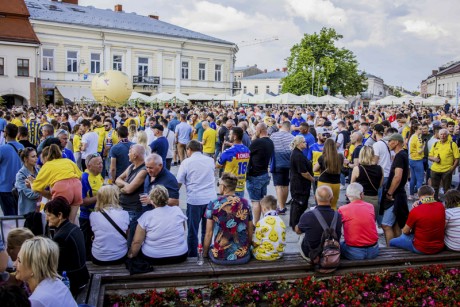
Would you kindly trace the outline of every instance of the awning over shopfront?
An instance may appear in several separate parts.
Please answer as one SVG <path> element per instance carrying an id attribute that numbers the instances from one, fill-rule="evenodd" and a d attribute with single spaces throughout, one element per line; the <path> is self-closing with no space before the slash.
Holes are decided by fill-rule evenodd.
<path id="1" fill-rule="evenodd" d="M 73 102 L 90 101 L 95 101 L 95 99 L 92 94 L 90 88 L 85 87 L 81 87 L 59 86 L 58 84 L 57 88 L 60 93 L 64 98 L 68 99 Z"/>

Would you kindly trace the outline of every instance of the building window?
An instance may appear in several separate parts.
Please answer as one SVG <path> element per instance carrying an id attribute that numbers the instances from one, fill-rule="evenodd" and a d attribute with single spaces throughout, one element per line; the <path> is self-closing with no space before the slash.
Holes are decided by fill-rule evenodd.
<path id="1" fill-rule="evenodd" d="M 281 92 L 282 86 L 280 83 L 278 86 L 278 94 L 282 93 Z"/>
<path id="2" fill-rule="evenodd" d="M 139 57 L 138 60 L 138 76 L 148 76 L 148 58 L 143 57 Z"/>
<path id="3" fill-rule="evenodd" d="M 19 59 L 17 60 L 18 76 L 24 76 L 28 77 L 29 75 L 29 60 L 27 59 Z"/>
<path id="4" fill-rule="evenodd" d="M 267 85 L 266 88 L 266 93 L 268 94 L 270 91 L 270 86 Z"/>
<path id="5" fill-rule="evenodd" d="M 4 75 L 5 74 L 4 71 L 4 58 L 2 57 L 0 57 L 0 75 Z"/>
<path id="6" fill-rule="evenodd" d="M 101 61 L 101 54 L 99 53 L 91 53 L 91 73 L 94 74 L 100 73 Z"/>
<path id="7" fill-rule="evenodd" d="M 53 71 L 54 67 L 54 50 L 52 49 L 43 49 L 42 66 L 43 71 Z"/>
<path id="8" fill-rule="evenodd" d="M 243 86 L 243 93 L 246 94 L 247 94 L 247 86 Z"/>
<path id="9" fill-rule="evenodd" d="M 216 64 L 215 67 L 215 81 L 219 81 L 218 82 L 222 81 L 222 65 L 220 64 Z"/>
<path id="10" fill-rule="evenodd" d="M 205 78 L 206 74 L 206 64 L 204 63 L 199 63 L 199 80 L 203 80 L 207 79 Z"/>
<path id="11" fill-rule="evenodd" d="M 76 51 L 67 51 L 67 72 L 77 72 L 78 58 L 78 52 Z"/>
<path id="12" fill-rule="evenodd" d="M 122 71 L 122 55 L 113 55 L 113 70 L 115 70 Z"/>
<path id="13" fill-rule="evenodd" d="M 189 79 L 189 63 L 187 62 L 182 62 L 181 74 L 181 78 L 184 79 Z"/>
<path id="14" fill-rule="evenodd" d="M 257 94 L 258 94 L 258 86 L 255 86 L 254 89 L 254 93 Z"/>

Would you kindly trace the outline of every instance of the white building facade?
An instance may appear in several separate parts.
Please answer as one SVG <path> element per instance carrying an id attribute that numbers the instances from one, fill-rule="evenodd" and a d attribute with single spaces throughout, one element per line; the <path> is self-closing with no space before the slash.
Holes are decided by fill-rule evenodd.
<path id="1" fill-rule="evenodd" d="M 235 44 L 160 21 L 157 16 L 141 16 L 134 13 L 124 13 L 120 4 L 116 5 L 114 10 L 105 10 L 46 0 L 30 0 L 26 2 L 31 14 L 31 22 L 37 35 L 42 43 L 40 53 L 40 73 L 43 87 L 48 95 L 53 95 L 52 101 L 58 101 L 66 98 L 72 101 L 91 100 L 92 96 L 90 89 L 92 78 L 99 73 L 108 70 L 120 70 L 132 78 L 135 91 L 149 95 L 161 92 L 179 92 L 186 94 L 204 93 L 209 94 L 231 93 L 233 78 L 232 74 L 237 48 Z"/>
<path id="2" fill-rule="evenodd" d="M 246 77 L 240 78 L 241 84 L 241 93 L 257 95 L 258 94 L 271 93 L 277 95 L 281 93 L 282 84 L 281 83 L 281 79 L 287 76 L 287 72 L 278 70 L 275 71 L 263 73 Z"/>
<path id="3" fill-rule="evenodd" d="M 445 97 L 450 98 L 456 97 L 458 91 L 457 90 L 460 85 L 460 62 L 456 62 L 449 65 L 447 64 L 437 70 L 433 70 L 431 75 L 421 82 L 421 95 L 424 97 L 428 97 L 436 94 L 436 95 Z"/>
<path id="4" fill-rule="evenodd" d="M 378 77 L 371 74 L 366 74 L 366 78 L 367 88 L 364 92 L 361 93 L 361 98 L 364 100 L 377 100 L 382 98 L 386 96 L 385 90 L 384 83 L 383 79 Z"/>

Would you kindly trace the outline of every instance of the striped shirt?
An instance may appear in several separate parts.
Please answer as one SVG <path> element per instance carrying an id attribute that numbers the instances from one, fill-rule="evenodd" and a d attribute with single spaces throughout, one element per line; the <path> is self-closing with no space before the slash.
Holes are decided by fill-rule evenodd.
<path id="1" fill-rule="evenodd" d="M 292 134 L 288 132 L 280 130 L 280 131 L 273 133 L 270 137 L 274 144 L 274 159 L 272 159 L 271 168 L 272 171 L 276 171 L 276 169 L 285 168 L 290 168 L 290 154 L 291 156 L 290 144 L 294 138 Z"/>
<path id="2" fill-rule="evenodd" d="M 444 243 L 450 249 L 456 251 L 460 251 L 460 207 L 456 207 L 454 208 L 446 209 L 445 213 L 446 217 L 446 223 Z"/>

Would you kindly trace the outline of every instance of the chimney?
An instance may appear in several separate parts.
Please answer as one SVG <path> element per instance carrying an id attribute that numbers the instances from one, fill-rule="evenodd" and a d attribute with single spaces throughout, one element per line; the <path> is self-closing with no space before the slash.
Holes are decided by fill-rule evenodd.
<path id="1" fill-rule="evenodd" d="M 78 5 L 78 0 L 61 0 L 62 3 L 66 3 L 76 5 Z M 52 0 L 55 1 L 57 0 Z"/>
<path id="2" fill-rule="evenodd" d="M 436 75 L 438 72 L 438 70 L 432 70 L 432 75 Z"/>
<path id="3" fill-rule="evenodd" d="M 264 73 L 267 73 L 267 69 L 264 69 Z"/>
<path id="4" fill-rule="evenodd" d="M 254 67 L 257 68 L 257 64 L 255 64 Z"/>
<path id="5" fill-rule="evenodd" d="M 287 72 L 287 67 L 283 67 L 282 70 L 283 72 Z"/>
<path id="6" fill-rule="evenodd" d="M 276 71 L 280 71 L 280 69 L 278 68 L 276 68 Z"/>
<path id="7" fill-rule="evenodd" d="M 148 17 L 154 19 L 159 20 L 159 16 L 157 15 L 155 15 L 151 14 L 153 15 L 148 15 Z"/>
<path id="8" fill-rule="evenodd" d="M 117 4 L 116 6 L 115 4 L 114 11 L 117 12 L 123 12 L 122 7 L 122 5 L 121 4 Z"/>

